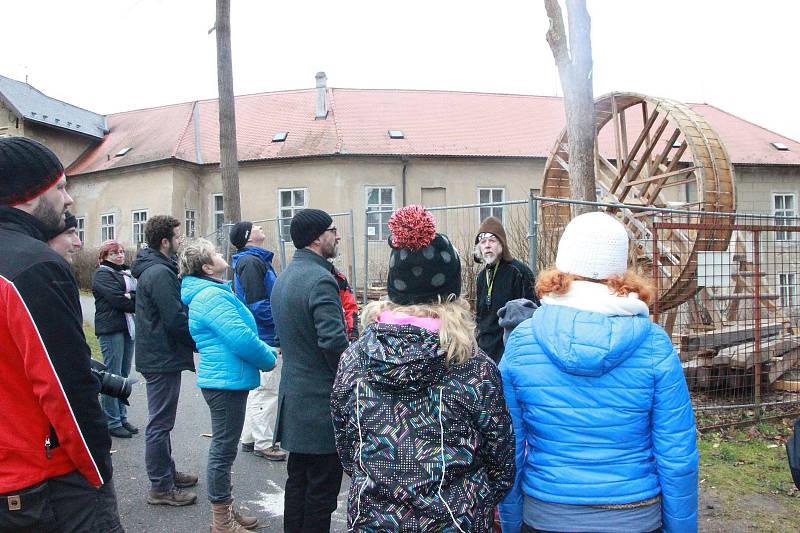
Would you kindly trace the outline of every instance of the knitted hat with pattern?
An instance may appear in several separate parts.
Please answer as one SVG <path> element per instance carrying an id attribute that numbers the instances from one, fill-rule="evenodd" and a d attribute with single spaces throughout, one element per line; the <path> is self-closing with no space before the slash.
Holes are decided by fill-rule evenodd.
<path id="1" fill-rule="evenodd" d="M 411 205 L 400 209 L 391 216 L 388 223 L 390 231 L 389 244 L 392 249 L 389 260 L 388 285 L 388 294 L 391 301 L 400 305 L 409 305 L 431 303 L 445 300 L 451 295 L 458 297 L 461 293 L 461 265 L 459 256 L 446 235 L 437 233 L 432 215 L 420 206 Z"/>
<path id="2" fill-rule="evenodd" d="M 33 199 L 40 195 L 60 179 L 64 172 L 64 168 L 56 155 L 48 148 L 39 142 L 23 137 L 0 138 L 0 205 L 13 206 Z"/>
<path id="3" fill-rule="evenodd" d="M 556 259 L 556 268 L 560 271 L 596 280 L 605 280 L 612 276 L 622 276 L 628 269 L 628 235 L 626 229 L 615 217 L 599 212 L 591 212 L 575 217 L 566 227 L 560 239 Z"/>

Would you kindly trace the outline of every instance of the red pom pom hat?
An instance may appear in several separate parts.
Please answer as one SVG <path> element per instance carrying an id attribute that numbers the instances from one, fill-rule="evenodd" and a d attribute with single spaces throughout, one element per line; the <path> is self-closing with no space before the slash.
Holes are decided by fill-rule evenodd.
<path id="1" fill-rule="evenodd" d="M 387 282 L 389 297 L 392 302 L 402 305 L 424 304 L 447 300 L 451 295 L 460 296 L 461 288 L 461 272 L 459 255 L 445 234 L 437 234 L 434 217 L 420 205 L 409 205 L 398 210 L 391 216 L 388 223 L 390 232 L 389 244 L 392 248 L 389 260 L 389 269 Z"/>

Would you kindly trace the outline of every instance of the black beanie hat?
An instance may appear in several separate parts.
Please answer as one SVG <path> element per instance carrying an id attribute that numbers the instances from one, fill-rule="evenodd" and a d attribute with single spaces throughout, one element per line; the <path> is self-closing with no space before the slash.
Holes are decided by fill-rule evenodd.
<path id="1" fill-rule="evenodd" d="M 389 244 L 392 248 L 389 260 L 388 285 L 389 299 L 394 303 L 402 305 L 437 303 L 440 299 L 444 301 L 451 295 L 458 297 L 461 293 L 461 265 L 459 255 L 446 236 L 435 232 L 435 222 L 431 214 L 418 205 L 410 205 L 397 211 L 390 217 L 389 224 L 390 233 Z"/>
<path id="2" fill-rule="evenodd" d="M 249 239 L 253 225 L 253 223 L 249 221 L 240 221 L 233 226 L 229 234 L 230 241 L 232 245 L 239 249 L 243 248 L 245 246 Z"/>
<path id="3" fill-rule="evenodd" d="M 56 155 L 47 147 L 36 141 L 23 137 L 0 138 L 0 205 L 8 205 L 13 206 L 35 198 L 52 186 L 61 176 L 64 172 L 63 166 Z"/>
<path id="4" fill-rule="evenodd" d="M 317 209 L 302 209 L 295 214 L 290 223 L 290 235 L 295 248 L 300 249 L 304 248 L 314 241 L 330 226 L 333 221 L 330 215 L 324 211 Z"/>

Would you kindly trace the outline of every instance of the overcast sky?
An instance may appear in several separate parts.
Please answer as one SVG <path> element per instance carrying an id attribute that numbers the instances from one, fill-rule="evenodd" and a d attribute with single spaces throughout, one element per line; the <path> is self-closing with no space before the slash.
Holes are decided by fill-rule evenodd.
<path id="1" fill-rule="evenodd" d="M 325 70 L 331 87 L 429 89 L 548 95 L 561 94 L 555 63 L 544 37 L 548 24 L 542 0 L 405 0 L 397 3 L 378 0 L 232 0 L 233 57 L 235 93 L 240 94 L 314 87 L 314 73 Z M 588 0 L 592 24 L 595 96 L 611 91 L 634 91 L 691 102 L 708 103 L 800 141 L 800 60 L 800 0 Z M 103 114 L 200 99 L 217 97 L 215 36 L 207 34 L 215 19 L 215 0 L 4 0 L 2 4 L 3 32 L 0 74 L 29 83 L 48 95 Z"/>

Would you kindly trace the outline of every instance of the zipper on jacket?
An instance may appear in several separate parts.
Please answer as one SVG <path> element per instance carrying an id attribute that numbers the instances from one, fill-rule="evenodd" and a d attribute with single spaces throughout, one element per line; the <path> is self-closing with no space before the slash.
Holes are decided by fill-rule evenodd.
<path id="1" fill-rule="evenodd" d="M 52 448 L 51 441 L 49 436 L 48 435 L 45 439 L 45 447 L 46 455 L 48 459 L 52 459 Z"/>

